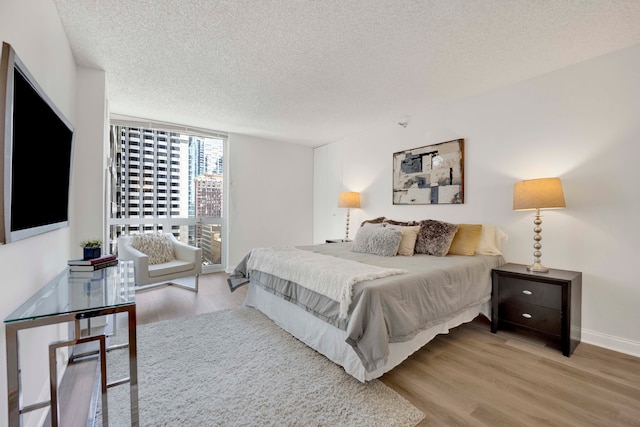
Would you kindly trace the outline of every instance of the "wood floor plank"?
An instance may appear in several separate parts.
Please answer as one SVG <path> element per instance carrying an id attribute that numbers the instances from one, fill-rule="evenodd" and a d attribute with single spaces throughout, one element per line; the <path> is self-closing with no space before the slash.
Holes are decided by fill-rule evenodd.
<path id="1" fill-rule="evenodd" d="M 98 367 L 97 363 L 90 360 L 77 361 L 73 366 L 73 369 L 67 369 L 61 382 L 58 390 L 60 402 L 59 403 L 59 425 L 64 426 L 84 426 L 89 416 L 90 402 Z M 77 405 L 73 399 L 68 397 L 73 395 L 77 396 L 76 399 L 86 400 L 86 404 Z M 51 415 L 49 412 L 43 425 L 47 426 L 51 425 Z"/>
<path id="2" fill-rule="evenodd" d="M 454 397 L 458 399 L 469 398 L 474 398 L 478 400 L 478 407 L 487 410 L 492 407 L 493 412 L 505 419 L 511 414 L 518 414 L 519 422 L 523 425 L 572 425 L 563 414 L 563 405 L 555 399 L 546 399 L 546 394 L 540 393 L 540 389 L 548 388 L 548 384 L 542 381 L 532 382 L 529 375 L 520 371 L 518 366 L 509 366 L 508 360 L 503 360 L 499 363 L 485 356 L 471 352 L 465 353 L 466 349 L 454 349 L 441 359 L 438 364 L 432 367 L 432 375 L 455 386 L 456 390 Z M 589 418 L 579 420 L 581 425 L 588 425 Z"/>
<path id="3" fill-rule="evenodd" d="M 500 408 L 507 413 L 518 413 L 522 423 L 529 425 L 571 425 L 573 420 L 582 426 L 593 425 L 593 418 L 585 415 L 583 410 L 575 403 L 588 400 L 591 396 L 587 390 L 574 388 L 556 377 L 553 370 L 539 364 L 540 359 L 527 354 L 492 354 L 485 352 L 472 350 L 462 345 L 462 339 L 456 341 L 460 346 L 457 352 L 451 354 L 457 363 L 457 373 L 447 372 L 450 377 L 461 376 L 461 381 L 466 381 L 465 387 L 473 386 L 476 392 L 491 396 L 491 400 L 483 401 L 486 405 L 491 404 L 496 410 Z M 612 418 L 612 414 L 605 411 L 616 411 L 612 408 L 595 402 L 602 421 Z"/>
<path id="4" fill-rule="evenodd" d="M 487 427 L 502 426 L 535 427 L 544 426 L 579 427 L 640 426 L 640 358 L 627 355 L 583 343 L 579 345 L 571 357 L 564 357 L 561 352 L 539 339 L 525 336 L 512 331 L 491 332 L 488 319 L 480 318 L 437 337 L 398 366 L 380 378 L 383 383 L 395 390 L 427 415 L 418 427 L 435 426 L 472 426 Z M 142 324 L 195 315 L 206 312 L 233 308 L 241 305 L 246 295 L 246 286 L 231 294 L 227 285 L 225 273 L 201 275 L 199 294 L 169 286 L 143 291 L 136 295 L 138 324 Z M 79 398 L 72 392 L 65 392 L 72 400 Z"/>
<path id="5" fill-rule="evenodd" d="M 385 382 L 389 385 L 393 384 L 396 391 L 400 392 L 406 397 L 417 403 L 436 403 L 441 407 L 449 407 L 450 413 L 456 413 L 461 416 L 469 415 L 478 406 L 478 401 L 475 396 L 461 395 L 459 390 L 456 385 L 447 379 L 443 380 L 441 376 L 418 358 L 412 358 L 398 367 L 393 376 L 385 375 Z M 455 399 L 455 406 L 449 406 L 449 400 L 444 397 Z"/>

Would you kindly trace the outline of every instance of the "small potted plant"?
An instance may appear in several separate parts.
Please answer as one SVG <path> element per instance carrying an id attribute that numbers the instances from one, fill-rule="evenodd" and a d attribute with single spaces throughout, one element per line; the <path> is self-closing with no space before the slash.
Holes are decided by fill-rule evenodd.
<path id="1" fill-rule="evenodd" d="M 92 259 L 97 258 L 101 256 L 101 249 L 102 241 L 99 239 L 93 239 L 89 240 L 81 241 L 80 245 L 83 249 L 83 259 Z"/>

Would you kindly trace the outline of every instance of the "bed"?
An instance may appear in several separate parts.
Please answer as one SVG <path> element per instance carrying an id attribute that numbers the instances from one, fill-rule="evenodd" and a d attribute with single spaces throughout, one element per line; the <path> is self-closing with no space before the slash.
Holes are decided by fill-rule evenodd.
<path id="1" fill-rule="evenodd" d="M 410 256 L 385 256 L 362 249 L 358 237 L 365 234 L 359 230 L 353 242 L 324 244 L 283 248 L 256 248 L 248 253 L 228 278 L 231 291 L 240 286 L 249 285 L 244 304 L 257 309 L 294 336 L 342 367 L 349 374 L 363 382 L 379 377 L 400 363 L 435 337 L 482 314 L 490 318 L 491 269 L 505 263 L 498 248 L 469 256 L 446 253 L 444 257 L 415 252 Z M 335 285 L 330 280 L 354 282 L 337 296 L 325 290 Z M 392 228 L 383 223 L 369 228 Z M 404 230 L 410 227 L 402 226 L 396 230 Z"/>

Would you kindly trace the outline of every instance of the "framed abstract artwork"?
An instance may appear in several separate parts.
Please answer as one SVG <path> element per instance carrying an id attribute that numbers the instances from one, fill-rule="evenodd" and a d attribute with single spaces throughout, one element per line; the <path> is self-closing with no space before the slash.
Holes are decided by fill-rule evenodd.
<path id="1" fill-rule="evenodd" d="M 464 204 L 464 138 L 393 153 L 393 205 L 452 204 Z"/>

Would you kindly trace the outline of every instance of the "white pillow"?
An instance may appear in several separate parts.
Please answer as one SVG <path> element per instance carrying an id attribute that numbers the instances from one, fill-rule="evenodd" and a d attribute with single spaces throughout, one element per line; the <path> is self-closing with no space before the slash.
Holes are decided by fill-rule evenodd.
<path id="1" fill-rule="evenodd" d="M 170 236 L 163 234 L 142 234 L 132 236 L 131 242 L 131 246 L 149 257 L 149 265 L 159 264 L 170 261 L 175 258 L 172 243 Z"/>
<path id="2" fill-rule="evenodd" d="M 367 253 L 384 256 L 394 256 L 397 254 L 399 245 L 403 235 L 399 229 L 392 227 L 386 227 L 381 224 L 372 224 L 366 223 L 357 232 L 353 242 L 352 251 L 363 253 Z"/>
<path id="3" fill-rule="evenodd" d="M 501 248 L 502 244 L 507 241 L 508 237 L 501 229 L 493 225 L 487 225 L 483 224 L 481 233 L 475 252 L 476 254 L 485 255 L 502 255 Z"/>

